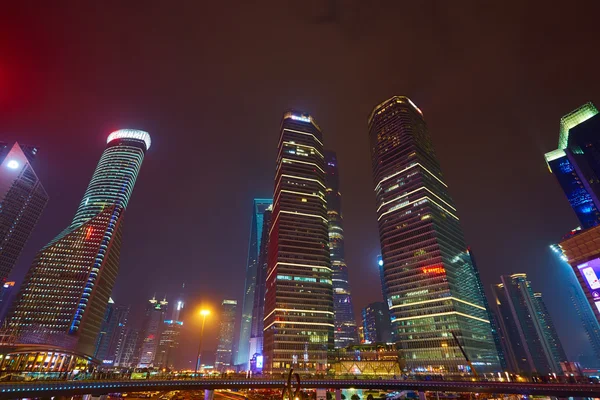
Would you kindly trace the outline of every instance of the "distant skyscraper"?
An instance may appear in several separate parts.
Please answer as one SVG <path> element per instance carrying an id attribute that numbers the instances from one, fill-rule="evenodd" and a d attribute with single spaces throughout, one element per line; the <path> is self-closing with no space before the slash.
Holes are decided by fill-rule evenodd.
<path id="1" fill-rule="evenodd" d="M 544 374 L 553 373 L 561 374 L 560 362 L 566 361 L 566 357 L 550 317 L 539 293 L 534 293 L 525 274 L 516 274 L 501 277 L 502 283 L 493 286 L 500 326 L 506 337 L 503 348 L 509 369 L 515 372 Z"/>
<path id="2" fill-rule="evenodd" d="M 362 322 L 364 339 L 365 343 L 390 342 L 391 338 L 391 333 L 390 316 L 387 303 L 381 302 L 375 302 L 370 304 L 362 310 Z"/>
<path id="3" fill-rule="evenodd" d="M 106 311 L 105 316 L 98 339 L 98 343 L 95 358 L 99 359 L 105 365 L 114 365 L 116 357 L 124 343 L 127 320 L 129 312 L 129 306 L 123 305 L 117 305 L 109 298 L 109 303 Z"/>
<path id="4" fill-rule="evenodd" d="M 381 255 L 377 255 L 377 265 L 381 284 L 381 288 L 383 300 L 386 304 L 388 303 L 388 299 L 386 286 L 385 279 L 384 268 L 384 264 L 383 259 Z"/>
<path id="5" fill-rule="evenodd" d="M 154 297 L 147 303 L 146 311 L 141 332 L 142 336 L 139 359 L 139 366 L 144 367 L 153 366 L 160 338 L 162 331 L 168 305 L 166 299 L 159 301 Z"/>
<path id="6" fill-rule="evenodd" d="M 232 362 L 233 339 L 234 333 L 237 302 L 236 300 L 223 300 L 221 308 L 219 338 L 215 362 L 215 370 L 223 371 L 230 367 Z"/>
<path id="7" fill-rule="evenodd" d="M 162 330 L 159 341 L 157 352 L 155 357 L 154 366 L 161 368 L 174 368 L 174 356 L 173 352 L 178 348 L 183 324 L 181 317 L 181 312 L 184 307 L 184 300 L 183 293 L 181 293 L 173 306 L 169 319 L 164 320 Z"/>
<path id="8" fill-rule="evenodd" d="M 451 336 L 451 331 L 455 334 L 480 372 L 499 370 L 499 363 L 486 308 L 467 249 L 456 211 L 441 172 L 422 113 L 407 97 L 395 96 L 376 106 L 369 118 L 369 135 L 385 281 L 393 329 L 400 348 L 400 354 L 410 371 L 426 370 L 437 373 L 458 373 L 467 371 L 466 363 L 458 346 Z"/>
<path id="9" fill-rule="evenodd" d="M 22 146 L 17 143 L 10 145 L 6 143 L 0 143 L 0 284 L 4 283 L 15 265 L 20 254 L 48 201 L 48 196 L 31 165 L 37 151 L 35 147 Z"/>
<path id="10" fill-rule="evenodd" d="M 139 334 L 139 330 L 130 328 L 127 328 L 125 332 L 124 344 L 117 355 L 115 365 L 125 367 L 136 367 L 139 361 L 140 339 Z"/>
<path id="11" fill-rule="evenodd" d="M 252 355 L 249 349 L 249 342 L 251 335 L 253 306 L 254 302 L 257 272 L 262 239 L 263 217 L 265 210 L 272 205 L 272 199 L 254 199 L 250 235 L 243 302 L 239 338 L 235 363 L 242 366 L 246 369 Z"/>
<path id="12" fill-rule="evenodd" d="M 597 110 L 592 103 L 587 103 L 563 117 L 560 122 L 559 145 L 558 149 L 545 154 L 546 161 L 551 172 L 555 175 L 569 202 L 584 229 L 596 226 L 600 221 L 600 143 L 596 137 L 600 135 L 600 117 Z"/>
<path id="13" fill-rule="evenodd" d="M 61 346 L 89 355 L 93 354 L 105 311 L 118 271 L 123 215 L 128 203 L 146 151 L 150 146 L 150 136 L 146 132 L 135 130 L 120 130 L 109 134 L 107 145 L 71 224 L 38 253 L 21 287 L 10 323 L 10 328 L 24 339 L 35 337 L 35 342 Z"/>
<path id="14" fill-rule="evenodd" d="M 0 288 L 0 324 L 3 323 L 10 309 L 10 306 L 15 296 L 15 281 L 6 281 Z"/>
<path id="15" fill-rule="evenodd" d="M 272 206 L 268 206 L 263 215 L 263 221 L 262 236 L 257 269 L 255 295 L 253 305 L 252 320 L 250 342 L 250 357 L 252 358 L 256 355 L 263 355 L 263 340 L 265 296 L 268 258 L 269 234 L 271 224 Z M 255 364 L 255 369 L 259 368 Z"/>
<path id="16" fill-rule="evenodd" d="M 325 164 L 321 130 L 310 115 L 287 111 L 283 116 L 278 147 L 272 220 L 269 242 L 268 270 L 266 284 L 264 332 L 264 369 L 273 372 L 289 370 L 290 366 L 305 371 L 322 371 L 326 370 L 328 350 L 333 350 L 334 326 L 332 272 L 330 263 L 325 175 Z"/>
<path id="17" fill-rule="evenodd" d="M 325 151 L 326 171 L 326 191 L 329 237 L 329 246 L 331 266 L 333 273 L 334 321 L 335 321 L 334 344 L 337 349 L 358 343 L 357 328 L 352 305 L 352 301 L 344 252 L 344 243 L 343 220 L 341 208 L 341 198 L 338 163 L 336 153 L 332 151 Z"/>

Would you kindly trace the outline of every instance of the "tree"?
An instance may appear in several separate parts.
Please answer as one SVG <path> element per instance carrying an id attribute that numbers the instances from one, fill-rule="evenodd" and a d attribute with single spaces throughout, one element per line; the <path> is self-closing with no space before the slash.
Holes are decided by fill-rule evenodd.
<path id="1" fill-rule="evenodd" d="M 360 398 L 357 394 L 353 394 L 351 397 L 351 400 L 360 400 Z"/>
<path id="2" fill-rule="evenodd" d="M 374 400 L 373 395 L 372 394 L 368 394 L 367 399 L 368 400 Z"/>

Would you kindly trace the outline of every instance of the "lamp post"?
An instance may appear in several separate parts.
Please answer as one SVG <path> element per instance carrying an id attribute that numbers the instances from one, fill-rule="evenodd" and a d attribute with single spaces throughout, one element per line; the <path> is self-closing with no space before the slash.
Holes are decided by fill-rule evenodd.
<path id="1" fill-rule="evenodd" d="M 210 313 L 210 311 L 205 309 L 200 311 L 200 315 L 202 316 L 202 322 L 201 327 L 199 344 L 196 362 L 195 367 L 195 376 L 198 372 L 199 365 L 200 361 L 200 358 L 202 346 L 202 342 L 204 329 L 206 318 Z"/>

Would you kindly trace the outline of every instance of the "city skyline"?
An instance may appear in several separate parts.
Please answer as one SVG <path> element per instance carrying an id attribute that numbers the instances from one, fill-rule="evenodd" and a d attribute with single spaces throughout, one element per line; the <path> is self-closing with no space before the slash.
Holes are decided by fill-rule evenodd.
<path id="1" fill-rule="evenodd" d="M 159 287 L 160 296 L 183 280 L 191 284 L 190 307 L 203 301 L 212 303 L 213 311 L 222 298 L 242 298 L 247 241 L 247 208 L 253 197 L 269 197 L 272 191 L 273 151 L 277 143 L 277 122 L 281 112 L 290 107 L 305 109 L 317 118 L 326 133 L 325 145 L 337 151 L 341 169 L 347 258 L 356 311 L 379 298 L 379 283 L 376 271 L 377 239 L 365 127 L 368 110 L 393 94 L 408 95 L 425 113 L 469 243 L 477 255 L 485 287 L 497 280 L 498 275 L 524 271 L 544 294 L 561 280 L 548 246 L 578 224 L 554 177 L 548 173 L 542 155 L 555 148 L 559 117 L 590 100 L 598 102 L 599 84 L 573 73 L 597 66 L 596 55 L 567 60 L 557 54 L 562 47 L 584 55 L 590 38 L 574 34 L 576 25 L 567 20 L 563 37 L 540 38 L 528 29 L 532 21 L 558 19 L 559 13 L 545 8 L 541 16 L 530 5 L 508 7 L 515 19 L 493 5 L 472 13 L 460 6 L 454 12 L 443 5 L 434 15 L 442 21 L 442 32 L 419 26 L 405 51 L 418 56 L 408 64 L 383 41 L 395 30 L 366 22 L 359 32 L 348 32 L 343 17 L 339 24 L 313 25 L 284 6 L 277 6 L 257 18 L 270 29 L 286 27 L 286 46 L 269 36 L 251 35 L 252 45 L 237 46 L 225 57 L 232 62 L 222 72 L 192 54 L 197 47 L 220 60 L 225 53 L 197 38 L 187 18 L 170 38 L 127 28 L 129 18 L 151 25 L 171 24 L 152 13 L 138 15 L 131 7 L 100 12 L 83 4 L 89 16 L 80 21 L 94 27 L 111 26 L 106 38 L 98 38 L 85 29 L 67 28 L 64 38 L 57 27 L 68 25 L 50 9 L 50 18 L 25 31 L 22 9 L 5 28 L 6 37 L 22 36 L 24 41 L 7 49 L 16 64 L 3 65 L 7 97 L 2 97 L 3 132 L 7 139 L 40 146 L 41 179 L 51 199 L 13 275 L 18 284 L 36 252 L 58 232 L 77 206 L 105 135 L 120 126 L 138 126 L 154 134 L 157 141 L 143 167 L 149 179 L 136 187 L 136 206 L 128 210 L 121 271 L 113 298 L 133 307 Z M 515 48 L 508 39 L 494 33 L 498 24 L 489 23 L 480 36 L 464 34 L 474 23 L 470 20 L 516 22 L 516 31 L 525 30 L 533 37 Z M 551 315 L 560 314 L 559 330 L 570 323 L 570 308 L 558 299 L 547 298 Z M 273 65 L 273 48 L 285 59 L 296 59 L 285 78 Z M 239 74 L 234 71 L 232 54 L 253 54 L 246 71 Z M 222 105 L 226 99 L 236 99 L 246 106 L 234 119 Z M 448 26 L 444 13 L 452 15 L 463 11 L 466 27 Z M 324 58 L 319 69 L 297 56 L 309 52 Z M 87 50 L 68 37 L 98 42 L 99 52 Z M 398 15 L 398 8 L 385 6 L 386 12 L 371 10 L 380 19 Z M 453 56 L 435 49 L 459 46 L 465 51 Z M 423 17 L 427 10 L 416 4 L 406 14 Z M 143 62 L 147 72 L 128 64 L 129 55 Z M 48 46 L 62 49 L 54 57 L 39 51 Z M 49 76 L 36 74 L 37 66 L 44 65 Z M 176 62 L 181 44 L 186 62 Z M 311 15 L 321 13 L 312 6 L 302 10 Z M 146 226 L 150 217 L 156 228 L 151 234 Z M 249 25 L 234 14 L 233 19 L 247 29 Z M 181 238 L 176 244 L 168 243 L 176 233 Z M 63 189 L 64 182 L 73 182 L 73 188 Z M 211 6 L 212 12 L 223 12 L 220 6 Z M 214 149 L 229 149 L 229 157 Z M 137 284 L 142 275 L 148 282 Z M 447 60 L 447 68 L 436 67 Z M 526 15 L 528 24 L 518 22 Z"/>

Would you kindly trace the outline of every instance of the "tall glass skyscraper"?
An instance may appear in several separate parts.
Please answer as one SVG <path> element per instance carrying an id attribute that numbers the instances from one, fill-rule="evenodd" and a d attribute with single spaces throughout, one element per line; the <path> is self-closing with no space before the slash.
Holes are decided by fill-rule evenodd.
<path id="1" fill-rule="evenodd" d="M 129 305 L 116 305 L 112 299 L 109 299 L 109 303 L 105 315 L 97 342 L 96 350 L 94 357 L 101 361 L 106 366 L 110 366 L 114 365 L 117 355 L 120 351 L 124 343 L 126 329 L 127 327 L 127 320 L 129 312 Z"/>
<path id="2" fill-rule="evenodd" d="M 219 335 L 215 361 L 215 370 L 224 371 L 231 366 L 233 353 L 233 340 L 235 324 L 235 320 L 237 304 L 237 300 L 223 300 L 221 307 Z"/>
<path id="3" fill-rule="evenodd" d="M 600 221 L 600 141 L 595 137 L 600 136 L 600 117 L 596 108 L 592 103 L 587 103 L 561 118 L 559 136 L 559 145 L 558 149 L 545 154 L 546 161 L 551 172 L 555 175 L 569 202 L 584 229 L 598 225 Z"/>
<path id="4" fill-rule="evenodd" d="M 22 146 L 17 143 L 11 145 L 7 143 L 0 143 L 0 286 L 4 283 L 12 270 L 23 248 L 47 203 L 49 198 L 46 192 L 31 165 L 37 153 L 37 148 L 28 146 Z"/>
<path id="5" fill-rule="evenodd" d="M 255 294 L 253 305 L 251 330 L 250 341 L 250 358 L 257 362 L 256 357 L 262 356 L 263 352 L 264 307 L 265 303 L 266 280 L 268 259 L 269 233 L 271 225 L 272 206 L 270 206 L 263 212 L 263 225 L 261 242 L 257 268 Z M 258 362 L 259 365 L 263 363 Z"/>
<path id="6" fill-rule="evenodd" d="M 8 325 L 23 343 L 44 343 L 67 348 L 93 356 L 96 341 L 109 298 L 118 272 L 123 215 L 129 201 L 145 153 L 150 146 L 150 136 L 146 132 L 126 129 L 111 133 L 107 140 L 107 145 L 71 224 L 38 253 L 25 278 L 15 302 L 15 310 Z"/>
<path id="7" fill-rule="evenodd" d="M 503 351 L 510 369 L 519 373 L 537 373 L 542 374 L 555 373 L 562 374 L 560 362 L 566 361 L 566 356 L 540 293 L 534 293 L 525 274 L 515 274 L 501 277 L 502 282 L 492 287 L 495 297 L 495 301 L 501 329 L 506 335 L 503 345 Z"/>
<path id="8" fill-rule="evenodd" d="M 250 342 L 252 323 L 252 317 L 255 294 L 257 271 L 259 267 L 259 255 L 261 247 L 263 223 L 263 216 L 266 209 L 272 205 L 272 199 L 254 199 L 250 235 L 244 292 L 240 329 L 236 358 L 233 362 L 237 365 L 241 365 L 244 369 L 247 369 L 249 361 L 252 355 L 250 351 Z"/>
<path id="9" fill-rule="evenodd" d="M 395 96 L 378 105 L 371 114 L 368 121 L 371 153 L 385 282 L 393 331 L 400 346 L 400 353 L 408 369 L 414 372 L 432 372 L 446 374 L 468 372 L 467 364 L 452 334 L 456 336 L 479 372 L 499 370 L 498 358 L 484 301 L 477 284 L 476 273 L 470 260 L 457 213 L 442 174 L 421 110 L 407 97 Z"/>
<path id="10" fill-rule="evenodd" d="M 161 335 L 164 328 L 163 322 L 166 316 L 168 304 L 166 298 L 161 301 L 157 300 L 154 295 L 153 298 L 148 301 L 142 327 L 140 344 L 139 349 L 139 367 L 147 367 L 154 366 Z"/>
<path id="11" fill-rule="evenodd" d="M 329 247 L 331 263 L 333 274 L 334 319 L 335 323 L 334 338 L 335 348 L 342 348 L 358 342 L 357 327 L 352 305 L 352 300 L 344 254 L 344 243 L 343 220 L 341 208 L 341 194 L 339 186 L 339 171 L 336 153 L 332 151 L 325 151 L 326 171 L 326 193 L 329 236 Z"/>
<path id="12" fill-rule="evenodd" d="M 277 156 L 272 221 L 269 241 L 265 304 L 264 335 L 264 367 L 266 371 L 281 372 L 293 367 L 298 370 L 309 371 L 326 371 L 328 350 L 333 350 L 334 313 L 333 308 L 332 271 L 330 263 L 324 153 L 321 130 L 310 115 L 294 112 L 286 112 L 281 124 Z"/>

